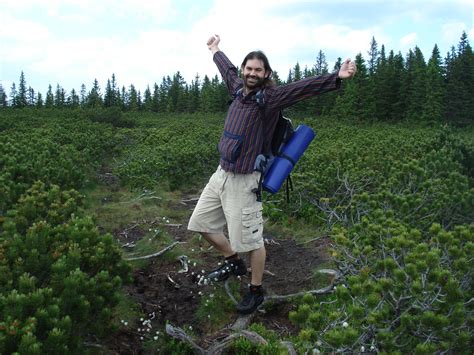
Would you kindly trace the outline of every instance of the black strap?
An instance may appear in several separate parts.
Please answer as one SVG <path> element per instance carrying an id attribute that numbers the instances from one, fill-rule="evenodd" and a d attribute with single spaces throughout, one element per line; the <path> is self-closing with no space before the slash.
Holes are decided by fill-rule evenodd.
<path id="1" fill-rule="evenodd" d="M 292 182 L 291 175 L 288 175 L 287 179 L 286 180 L 286 192 L 287 202 L 289 205 L 290 199 L 290 187 L 292 192 L 293 190 L 293 186 Z"/>

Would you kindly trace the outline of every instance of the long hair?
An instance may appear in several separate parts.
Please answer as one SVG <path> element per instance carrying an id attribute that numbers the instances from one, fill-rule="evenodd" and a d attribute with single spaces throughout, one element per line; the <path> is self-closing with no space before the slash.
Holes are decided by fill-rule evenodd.
<path id="1" fill-rule="evenodd" d="M 258 51 L 253 51 L 247 54 L 243 61 L 241 65 L 241 68 L 245 67 L 247 61 L 253 59 L 257 59 L 262 61 L 264 65 L 264 70 L 269 73 L 268 77 L 265 78 L 263 84 L 264 87 L 271 87 L 276 85 L 275 81 L 272 78 L 273 71 L 269 63 L 269 61 L 267 57 L 261 50 L 256 50 Z"/>

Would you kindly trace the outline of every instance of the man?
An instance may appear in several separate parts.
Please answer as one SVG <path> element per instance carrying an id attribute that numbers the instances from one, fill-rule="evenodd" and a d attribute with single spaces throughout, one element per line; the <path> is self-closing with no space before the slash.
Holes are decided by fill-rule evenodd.
<path id="1" fill-rule="evenodd" d="M 348 60 L 343 63 L 338 73 L 308 78 L 282 86 L 276 86 L 271 78 L 272 70 L 264 53 L 260 51 L 251 52 L 244 59 L 241 68 L 243 78 L 239 78 L 237 69 L 219 48 L 220 37 L 216 35 L 209 38 L 207 45 L 231 95 L 235 98 L 229 107 L 224 126 L 224 131 L 218 146 L 221 157 L 219 166 L 204 189 L 189 222 L 188 229 L 199 233 L 225 257 L 223 264 L 207 276 L 212 281 L 223 281 L 231 275 L 244 275 L 248 271 L 244 262 L 237 253 L 250 252 L 251 282 L 248 292 L 237 307 L 238 312 L 246 314 L 255 311 L 264 299 L 262 281 L 266 255 L 263 239 L 262 205 L 256 194 L 260 173 L 254 169 L 257 156 L 262 153 L 270 142 L 281 110 L 307 98 L 339 88 L 341 79 L 351 78 L 356 72 L 355 64 Z M 264 110 L 257 101 L 255 95 L 264 92 Z M 224 236 L 223 229 L 227 222 L 229 240 Z"/>

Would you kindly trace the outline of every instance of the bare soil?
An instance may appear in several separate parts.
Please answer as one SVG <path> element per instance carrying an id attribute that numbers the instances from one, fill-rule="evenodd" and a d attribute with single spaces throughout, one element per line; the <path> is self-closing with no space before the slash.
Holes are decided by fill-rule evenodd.
<path id="1" fill-rule="evenodd" d="M 199 245 L 182 244 L 182 248 L 194 248 L 188 255 L 193 255 L 187 272 L 183 272 L 183 264 L 178 260 L 171 260 L 159 257 L 151 259 L 146 268 L 136 270 L 133 275 L 133 283 L 125 287 L 126 293 L 139 304 L 144 315 L 143 321 L 122 327 L 118 333 L 113 335 L 107 343 L 108 353 L 117 354 L 140 354 L 151 353 L 143 343 L 157 336 L 163 336 L 166 323 L 191 331 L 199 345 L 206 348 L 220 336 L 215 330 L 211 332 L 196 318 L 196 312 L 200 304 L 201 297 L 212 294 L 218 288 L 224 287 L 221 283 L 208 285 L 198 285 L 198 275 L 216 268 L 222 259 L 215 250 L 210 249 L 206 241 L 202 240 Z M 327 253 L 328 238 L 322 238 L 300 245 L 289 235 L 284 236 L 265 234 L 267 255 L 264 279 L 264 287 L 267 295 L 286 295 L 322 287 L 315 278 L 313 272 L 318 266 L 328 261 L 329 257 Z M 294 309 L 294 305 L 289 301 L 270 308 L 262 312 L 258 311 L 252 321 L 264 324 L 266 328 L 275 331 L 283 337 L 297 334 L 298 330 L 288 319 L 288 312 Z M 137 226 L 130 226 L 125 230 L 114 233 L 122 245 L 136 241 L 144 236 L 144 232 Z M 186 221 L 182 221 L 182 225 L 166 226 L 168 232 L 176 241 L 187 242 L 195 235 L 186 230 Z M 240 279 L 240 294 L 244 294 L 250 281 L 250 273 Z M 229 328 L 240 315 L 236 312 L 231 310 Z M 181 202 L 176 204 L 176 208 L 192 209 L 192 202 L 185 204 Z M 242 256 L 249 267 L 248 256 Z M 192 260 L 199 259 L 196 267 Z"/>

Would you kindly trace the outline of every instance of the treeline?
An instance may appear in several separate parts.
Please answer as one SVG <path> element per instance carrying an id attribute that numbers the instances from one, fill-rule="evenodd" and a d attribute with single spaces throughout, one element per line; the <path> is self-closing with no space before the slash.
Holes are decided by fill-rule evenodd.
<path id="1" fill-rule="evenodd" d="M 294 112 L 313 115 L 330 114 L 337 116 L 362 120 L 384 120 L 421 119 L 427 121 L 443 121 L 473 123 L 474 116 L 474 54 L 464 31 L 457 46 L 453 46 L 443 59 L 436 44 L 433 49 L 430 57 L 427 62 L 418 46 L 409 51 L 405 57 L 401 53 L 387 52 L 384 45 L 379 48 L 375 38 L 372 39 L 366 60 L 360 52 L 355 59 L 359 71 L 354 79 L 345 83 L 342 90 L 305 101 L 292 108 Z M 229 98 L 225 85 L 217 75 L 210 79 L 207 75 L 201 80 L 198 74 L 188 85 L 178 70 L 173 76 L 163 77 L 161 83 L 148 86 L 143 93 L 133 85 L 119 87 L 115 75 L 108 79 L 103 94 L 99 82 L 95 79 L 89 91 L 83 83 L 79 92 L 74 89 L 68 94 L 58 83 L 55 90 L 50 85 L 45 96 L 27 85 L 25 75 L 21 73 L 18 85 L 13 83 L 9 97 L 0 85 L 0 106 L 19 108 L 29 107 L 46 108 L 105 108 L 114 107 L 124 111 L 147 111 L 161 113 L 221 112 L 226 110 Z M 279 85 L 299 80 L 306 77 L 328 73 L 329 69 L 324 53 L 319 50 L 314 67 L 302 69 L 299 62 L 290 70 L 285 81 L 275 73 L 274 78 Z M 341 64 L 341 58 L 337 59 L 333 70 L 338 70 Z"/>

